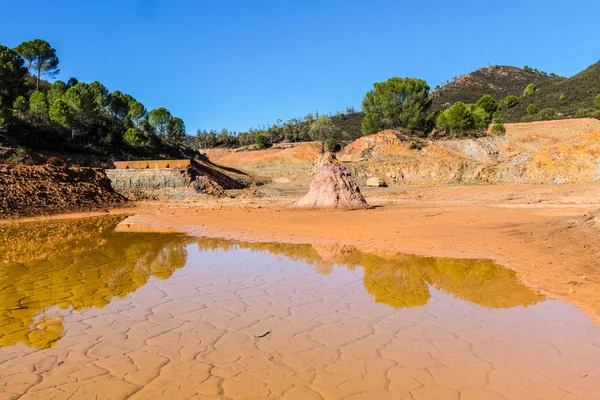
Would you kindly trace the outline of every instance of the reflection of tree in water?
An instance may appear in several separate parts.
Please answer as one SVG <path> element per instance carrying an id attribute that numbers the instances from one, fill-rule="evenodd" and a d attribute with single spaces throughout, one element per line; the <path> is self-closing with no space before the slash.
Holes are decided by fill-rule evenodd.
<path id="1" fill-rule="evenodd" d="M 222 249 L 226 251 L 232 248 L 241 248 L 273 254 L 310 264 L 321 274 L 328 275 L 336 264 L 351 269 L 359 267 L 364 268 L 364 285 L 367 292 L 373 296 L 375 301 L 398 308 L 421 306 L 426 304 L 430 299 L 429 285 L 475 304 L 491 308 L 506 308 L 532 305 L 545 299 L 519 282 L 514 271 L 503 267 L 491 260 L 481 259 L 459 259 L 426 257 L 393 253 L 367 253 L 350 246 L 322 245 L 298 245 L 294 244 L 239 242 L 217 239 L 201 238 L 197 242 L 200 249 Z"/>
<path id="2" fill-rule="evenodd" d="M 52 347 L 63 334 L 62 315 L 45 315 L 50 308 L 82 310 L 92 307 L 104 308 L 115 296 L 121 298 L 143 286 L 151 276 L 163 279 L 169 278 L 176 269 L 184 266 L 187 258 L 186 246 L 190 239 L 179 234 L 133 233 L 117 233 L 112 230 L 124 217 L 107 217 L 31 224 L 7 225 L 0 230 L 0 247 L 9 250 L 0 265 L 0 347 L 13 345 L 19 342 L 41 349 Z"/>
<path id="3" fill-rule="evenodd" d="M 473 303 L 492 308 L 503 308 L 535 304 L 544 299 L 517 281 L 515 273 L 489 260 L 479 260 L 424 257 L 391 253 L 362 252 L 351 246 L 322 245 L 318 246 L 275 243 L 255 243 L 203 238 L 192 238 L 170 233 L 120 233 L 112 230 L 124 217 L 104 217 L 45 223 L 9 225 L 0 226 L 0 247 L 5 250 L 0 261 L 0 347 L 23 343 L 31 347 L 43 349 L 51 347 L 60 339 L 64 330 L 61 309 L 83 310 L 92 307 L 104 308 L 115 296 L 121 298 L 143 286 L 151 276 L 165 280 L 186 263 L 186 245 L 195 242 L 200 250 L 225 250 L 240 248 L 275 255 L 310 264 L 322 275 L 330 274 L 335 266 L 364 269 L 363 282 L 366 290 L 376 301 L 396 308 L 422 306 L 430 299 L 429 285 Z"/>
<path id="4" fill-rule="evenodd" d="M 388 304 L 395 307 L 425 305 L 430 297 L 428 285 L 472 303 L 491 308 L 505 308 L 534 305 L 544 299 L 519 282 L 514 271 L 503 267 L 491 260 L 479 259 L 460 259 L 425 257 L 413 255 L 389 255 L 380 256 L 362 253 L 360 264 L 365 268 L 364 284 L 368 292 L 374 296 L 376 301 Z"/>

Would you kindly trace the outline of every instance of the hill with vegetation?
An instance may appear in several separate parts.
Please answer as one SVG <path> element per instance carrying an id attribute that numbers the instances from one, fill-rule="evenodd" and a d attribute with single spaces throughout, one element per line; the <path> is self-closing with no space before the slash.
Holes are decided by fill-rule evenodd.
<path id="1" fill-rule="evenodd" d="M 549 74 L 539 71 L 509 66 L 488 66 L 457 78 L 445 85 L 436 87 L 432 93 L 432 111 L 442 110 L 452 105 L 458 101 L 465 103 L 475 103 L 483 96 L 490 95 L 499 101 L 510 95 L 520 96 L 527 85 L 533 82 L 539 89 L 566 80 L 555 74 Z"/>
<path id="2" fill-rule="evenodd" d="M 600 61 L 570 78 L 556 81 L 552 81 L 548 84 L 537 85 L 534 93 L 520 101 L 518 105 L 512 108 L 505 113 L 506 120 L 517 122 L 524 119 L 526 121 L 532 119 L 527 117 L 527 107 L 533 103 L 538 110 L 551 109 L 555 111 L 555 118 L 580 117 L 593 117 L 600 118 L 598 108 L 599 104 L 595 103 L 595 99 L 600 93 Z"/>
<path id="3" fill-rule="evenodd" d="M 188 134 L 183 120 L 162 107 L 148 111 L 143 104 L 132 96 L 117 90 L 110 91 L 100 82 L 85 83 L 72 78 L 67 81 L 52 80 L 58 73 L 59 60 L 55 50 L 45 40 L 35 39 L 22 43 L 13 49 L 0 45 L 0 162 L 3 154 L 12 154 L 17 163 L 44 157 L 17 157 L 24 154 L 31 155 L 38 151 L 68 153 L 71 160 L 77 153 L 107 158 L 129 159 L 191 157 L 197 156 L 196 149 L 245 147 L 249 149 L 264 148 L 283 142 L 319 141 L 322 149 L 336 150 L 362 136 L 390 129 L 397 130 L 410 140 L 427 137 L 444 138 L 485 135 L 490 125 L 492 134 L 503 134 L 505 122 L 525 122 L 580 117 L 600 118 L 600 61 L 569 79 L 528 67 L 488 66 L 432 88 L 422 79 L 393 77 L 383 82 L 376 82 L 363 98 L 361 111 L 349 108 L 344 112 L 328 115 L 316 113 L 239 132 L 226 130 L 198 130 L 194 137 Z M 61 156 L 45 157 L 60 164 Z M 17 151 L 2 148 L 22 148 Z"/>
<path id="4" fill-rule="evenodd" d="M 163 107 L 148 111 L 143 104 L 132 96 L 118 90 L 110 91 L 100 82 L 85 83 L 72 78 L 67 81 L 55 80 L 51 83 L 43 78 L 54 78 L 59 72 L 59 59 L 55 49 L 46 41 L 39 39 L 20 43 L 14 50 L 0 44 L 0 146 L 48 150 L 72 153 L 80 153 L 121 158 L 161 158 L 182 156 L 185 152 L 186 132 L 184 121 L 174 116 Z"/>

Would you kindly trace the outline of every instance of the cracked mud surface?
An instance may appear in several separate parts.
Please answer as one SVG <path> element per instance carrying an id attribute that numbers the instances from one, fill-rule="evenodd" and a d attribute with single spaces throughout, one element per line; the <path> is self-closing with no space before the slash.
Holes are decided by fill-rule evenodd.
<path id="1" fill-rule="evenodd" d="M 0 259 L 0 399 L 87 399 L 91 398 L 174 399 L 468 399 L 600 399 L 600 328 L 571 304 L 550 300 L 521 284 L 514 273 L 490 260 L 421 257 L 332 244 L 311 245 L 247 242 L 191 237 L 174 233 L 144 232 L 145 228 L 128 224 L 121 215 L 87 219 L 1 226 L 0 242 L 4 251 Z"/>

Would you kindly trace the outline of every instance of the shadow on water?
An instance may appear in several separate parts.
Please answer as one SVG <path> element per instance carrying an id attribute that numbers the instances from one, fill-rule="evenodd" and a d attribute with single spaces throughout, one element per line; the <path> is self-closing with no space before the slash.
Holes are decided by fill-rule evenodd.
<path id="1" fill-rule="evenodd" d="M 350 246 L 242 242 L 218 239 L 190 237 L 176 233 L 144 231 L 144 227 L 123 224 L 124 216 L 104 217 L 36 223 L 0 225 L 0 246 L 3 250 L 0 262 L 0 347 L 22 343 L 32 348 L 45 349 L 54 346 L 64 333 L 64 310 L 82 311 L 93 307 L 102 308 L 115 298 L 122 298 L 145 285 L 151 277 L 167 280 L 179 268 L 185 266 L 187 259 L 187 245 L 196 244 L 200 250 L 216 250 L 226 252 L 232 249 L 246 249 L 287 258 L 311 265 L 320 274 L 329 275 L 335 267 L 364 268 L 363 284 L 366 290 L 376 301 L 397 308 L 423 306 L 430 300 L 430 286 L 477 305 L 492 308 L 506 308 L 531 305 L 545 300 L 518 281 L 514 272 L 503 267 L 490 260 L 437 258 L 379 252 L 366 252 Z"/>

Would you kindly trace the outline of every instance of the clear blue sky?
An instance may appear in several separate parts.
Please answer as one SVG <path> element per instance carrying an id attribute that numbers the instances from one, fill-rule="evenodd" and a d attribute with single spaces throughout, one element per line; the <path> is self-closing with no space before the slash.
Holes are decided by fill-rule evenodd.
<path id="1" fill-rule="evenodd" d="M 544 0 L 413 1 L 391 0 L 184 0 L 101 0 L 20 1 L 0 0 L 2 19 L 0 26 L 0 43 L 12 47 L 23 41 L 38 37 L 48 41 L 58 50 L 61 72 L 59 78 L 65 80 L 72 76 L 87 82 L 98 80 L 112 90 L 117 89 L 134 96 L 150 109 L 163 106 L 185 121 L 189 133 L 194 135 L 198 128 L 242 130 L 315 112 L 333 112 L 351 106 L 360 108 L 362 98 L 375 82 L 395 76 L 423 77 L 432 87 L 440 82 L 489 64 L 522 66 L 526 64 L 550 72 L 570 76 L 600 59 L 599 0 Z"/>

